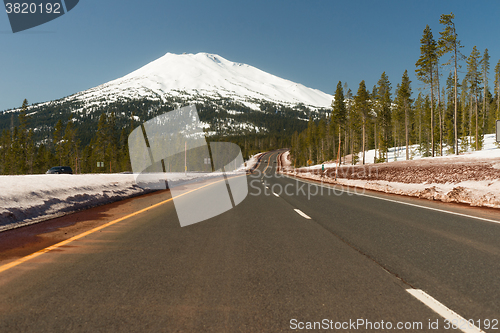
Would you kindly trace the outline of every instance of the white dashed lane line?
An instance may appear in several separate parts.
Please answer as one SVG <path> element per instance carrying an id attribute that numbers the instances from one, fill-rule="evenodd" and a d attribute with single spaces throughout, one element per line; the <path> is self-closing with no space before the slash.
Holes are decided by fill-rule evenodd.
<path id="1" fill-rule="evenodd" d="M 468 321 L 423 291 L 418 289 L 407 289 L 408 294 L 409 293 L 444 318 L 451 324 L 455 323 L 459 330 L 464 332 L 485 333 L 484 331 L 479 328 L 475 326 L 473 322 Z"/>
<path id="2" fill-rule="evenodd" d="M 274 195 L 277 197 L 279 197 L 279 195 L 273 192 L 273 196 Z"/>
<path id="3" fill-rule="evenodd" d="M 294 211 L 298 213 L 300 215 L 306 219 L 311 219 L 311 218 L 300 210 L 298 209 L 294 209 Z"/>

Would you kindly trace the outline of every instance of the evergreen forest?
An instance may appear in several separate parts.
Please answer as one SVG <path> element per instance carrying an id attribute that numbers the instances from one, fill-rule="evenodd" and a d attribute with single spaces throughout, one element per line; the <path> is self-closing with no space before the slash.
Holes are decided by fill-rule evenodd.
<path id="1" fill-rule="evenodd" d="M 495 131 L 495 121 L 500 118 L 500 60 L 492 65 L 487 49 L 479 51 L 475 45 L 466 53 L 466 48 L 460 44 L 452 13 L 440 15 L 440 34 L 435 36 L 428 25 L 424 28 L 420 42 L 420 57 L 416 56 L 414 72 L 424 88 L 413 92 L 407 69 L 397 81 L 394 91 L 388 76 L 383 71 L 377 83 L 369 90 L 364 80 L 354 89 L 338 80 L 330 109 L 310 108 L 304 105 L 289 106 L 263 101 L 251 101 L 260 104 L 259 111 L 227 98 L 204 97 L 204 101 L 195 103 L 201 121 L 209 125 L 206 141 L 229 141 L 240 145 L 245 159 L 256 153 L 281 148 L 290 148 L 293 163 L 296 167 L 333 160 L 345 161 L 348 155 L 350 163 L 366 163 L 364 151 L 376 149 L 375 162 L 386 162 L 389 147 L 407 146 L 405 159 L 412 159 L 409 146 L 417 144 L 422 155 L 431 157 L 482 149 L 484 135 Z M 76 173 L 131 172 L 127 140 L 132 130 L 147 120 L 193 102 L 175 97 L 165 99 L 127 99 L 86 107 L 82 102 L 60 100 L 30 106 L 24 99 L 20 110 L 0 112 L 0 174 L 7 175 L 34 174 L 44 173 L 52 166 L 71 166 Z M 489 81 L 491 73 L 495 81 Z"/>

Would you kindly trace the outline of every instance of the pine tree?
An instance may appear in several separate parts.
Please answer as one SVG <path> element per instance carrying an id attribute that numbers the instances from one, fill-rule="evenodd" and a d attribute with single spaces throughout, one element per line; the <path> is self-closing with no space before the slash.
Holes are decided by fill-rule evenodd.
<path id="1" fill-rule="evenodd" d="M 93 162 L 95 168 L 96 162 L 103 162 L 106 166 L 106 162 L 105 160 L 106 156 L 106 152 L 108 144 L 108 135 L 107 116 L 104 112 L 99 116 L 97 132 L 92 145 L 92 151 L 93 155 L 92 158 Z M 106 169 L 96 169 L 101 172 L 107 170 Z"/>
<path id="2" fill-rule="evenodd" d="M 21 152 L 22 148 L 20 143 L 18 127 L 16 126 L 13 131 L 12 136 L 12 142 L 8 154 L 8 158 L 6 158 L 10 161 L 9 170 L 9 174 L 17 175 L 22 174 L 21 164 L 23 164 L 23 160 L 19 158 L 22 154 Z"/>
<path id="3" fill-rule="evenodd" d="M 392 107 L 391 92 L 391 84 L 385 72 L 383 72 L 378 82 L 377 91 L 378 123 L 381 129 L 380 138 L 380 144 L 384 157 L 386 157 L 391 140 L 392 112 L 391 107 Z"/>
<path id="4" fill-rule="evenodd" d="M 129 134 L 126 128 L 122 128 L 121 135 L 120 133 L 119 148 L 120 151 L 119 156 L 120 156 L 119 161 L 120 169 L 123 171 L 132 171 L 130 163 L 130 157 L 128 147 L 128 136 Z M 246 139 L 245 140 L 245 150 L 248 151 L 248 145 Z"/>
<path id="5" fill-rule="evenodd" d="M 79 152 L 79 143 L 77 139 L 77 131 L 75 127 L 73 122 L 73 118 L 70 118 L 66 126 L 64 135 L 62 143 L 62 147 L 64 159 L 64 164 L 72 167 L 75 173 L 79 172 L 78 166 Z"/>
<path id="6" fill-rule="evenodd" d="M 424 83 L 430 84 L 431 94 L 431 116 L 430 114 L 431 122 L 431 145 L 432 157 L 435 157 L 434 128 L 434 84 L 435 82 L 434 73 L 438 58 L 437 51 L 437 44 L 433 37 L 431 30 L 427 24 L 421 39 L 421 55 L 416 64 L 417 69 L 416 70 L 417 78 Z"/>
<path id="7" fill-rule="evenodd" d="M 370 98 L 369 93 L 366 89 L 365 81 L 363 79 L 359 85 L 358 91 L 355 100 L 355 106 L 358 113 L 362 119 L 362 149 L 363 153 L 362 162 L 363 166 L 365 164 L 366 132 L 367 118 L 368 120 L 370 109 Z"/>
<path id="8" fill-rule="evenodd" d="M 459 51 L 462 46 L 457 37 L 456 29 L 453 20 L 455 17 L 453 13 L 448 14 L 442 14 L 440 18 L 440 24 L 444 24 L 444 30 L 440 32 L 439 45 L 439 50 L 440 56 L 451 51 L 453 53 L 449 62 L 445 63 L 445 65 L 453 63 L 454 67 L 454 143 L 454 149 L 456 154 L 459 155 L 458 142 L 458 96 L 458 91 L 457 93 L 458 85 L 457 81 L 458 79 L 458 60 L 465 58 Z"/>
<path id="9" fill-rule="evenodd" d="M 482 133 L 484 134 L 486 131 L 486 123 L 488 118 L 489 112 L 489 104 L 487 101 L 488 79 L 490 65 L 489 60 L 490 58 L 487 47 L 484 51 L 482 59 L 480 61 L 481 72 L 482 74 L 483 88 L 482 123 Z"/>
<path id="10" fill-rule="evenodd" d="M 19 118 L 18 139 L 19 150 L 15 157 L 16 159 L 16 164 L 20 174 L 26 174 L 29 169 L 29 164 L 28 147 L 29 143 L 28 132 L 28 118 L 26 114 L 28 106 L 28 100 L 24 99 L 18 118 Z"/>
<path id="11" fill-rule="evenodd" d="M 406 151 L 406 160 L 409 160 L 410 156 L 409 155 L 409 140 L 410 112 L 412 100 L 411 99 L 411 89 L 410 85 L 411 81 L 409 79 L 407 70 L 403 73 L 401 85 L 399 85 L 396 93 L 397 97 L 396 99 L 396 103 L 401 110 L 404 118 L 405 137 Z"/>
<path id="12" fill-rule="evenodd" d="M 54 128 L 53 137 L 53 142 L 55 154 L 55 158 L 58 164 L 58 165 L 62 165 L 64 153 L 63 148 L 63 124 L 61 119 L 59 119 Z"/>
<path id="13" fill-rule="evenodd" d="M 415 109 L 417 128 L 417 135 L 416 133 L 418 144 L 419 145 L 421 152 L 422 144 L 422 129 L 424 104 L 424 100 L 421 93 L 419 93 L 416 100 L 415 101 Z"/>
<path id="14" fill-rule="evenodd" d="M 317 132 L 319 144 L 321 149 L 318 155 L 319 157 L 319 162 L 325 161 L 325 148 L 326 130 L 327 132 L 325 118 L 321 118 L 318 124 L 318 128 Z"/>
<path id="15" fill-rule="evenodd" d="M 352 125 L 354 122 L 354 117 L 355 117 L 352 106 L 353 104 L 353 97 L 352 90 L 348 87 L 346 82 L 344 88 L 346 104 L 346 127 L 344 145 L 344 150 L 347 155 L 348 149 L 350 154 L 353 154 L 353 143 L 354 145 L 353 136 Z"/>
<path id="16" fill-rule="evenodd" d="M 337 85 L 335 94 L 334 98 L 332 116 L 332 125 L 336 125 L 338 128 L 339 144 L 341 144 L 341 135 L 342 129 L 346 130 L 347 114 L 347 109 L 346 109 L 344 93 L 341 81 L 339 81 Z M 342 154 L 342 153 L 338 157 L 340 163 Z M 334 152 L 334 156 L 337 154 Z M 335 140 L 335 137 L 332 139 Z M 335 145 L 334 148 L 335 150 Z"/>
<path id="17" fill-rule="evenodd" d="M 436 91 L 438 98 L 437 108 L 439 123 L 439 146 L 440 156 L 443 156 L 443 109 L 441 102 L 440 86 L 439 61 L 437 61 L 435 66 L 436 72 L 435 78 L 436 82 Z"/>
<path id="18" fill-rule="evenodd" d="M 454 93 L 454 78 L 452 72 L 450 72 L 448 77 L 446 81 L 446 108 L 444 120 L 445 126 L 445 142 L 452 148 L 447 152 L 452 153 L 456 152 L 455 151 L 454 140 L 454 102 L 455 98 Z"/>
<path id="19" fill-rule="evenodd" d="M 479 119 L 478 114 L 478 97 L 477 97 L 479 86 L 481 82 L 481 73 L 479 67 L 479 61 L 480 54 L 475 45 L 470 55 L 467 60 L 467 75 L 468 81 L 470 85 L 470 94 L 471 99 L 470 108 L 472 114 L 473 105 L 475 105 L 475 119 L 474 123 L 475 131 L 475 149 L 479 150 L 480 145 L 480 141 L 478 126 Z M 474 97 L 474 104 L 472 101 L 472 97 Z"/>
<path id="20" fill-rule="evenodd" d="M 467 107 L 467 102 L 469 99 L 469 95 L 470 95 L 468 87 L 468 79 L 466 75 L 462 80 L 461 87 L 461 93 L 460 98 L 461 96 L 460 104 L 462 107 L 462 131 L 461 146 L 460 148 L 462 152 L 466 152 L 470 147 L 470 143 L 469 141 L 472 135 L 472 130 L 470 126 L 471 124 L 471 115 L 467 111 L 468 105 Z"/>
<path id="21" fill-rule="evenodd" d="M 495 87 L 496 99 L 497 106 L 496 111 L 496 119 L 500 119 L 500 59 L 495 67 L 495 79 L 494 83 Z"/>
<path id="22" fill-rule="evenodd" d="M 9 172 L 11 168 L 10 166 L 12 162 L 10 159 L 10 151 L 12 143 L 12 135 L 10 131 L 5 129 L 4 129 L 0 138 L 0 174 L 4 174 L 5 175 L 9 174 Z"/>
<path id="23" fill-rule="evenodd" d="M 33 174 L 34 170 L 34 164 L 36 156 L 36 149 L 35 144 L 33 138 L 34 134 L 32 129 L 29 129 L 27 134 L 26 151 L 26 155 L 27 163 L 26 167 L 27 173 L 32 174 Z"/>

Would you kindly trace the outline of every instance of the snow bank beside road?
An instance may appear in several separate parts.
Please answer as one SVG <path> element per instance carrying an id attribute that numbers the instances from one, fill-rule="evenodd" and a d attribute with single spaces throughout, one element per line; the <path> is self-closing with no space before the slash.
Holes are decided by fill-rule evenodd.
<path id="1" fill-rule="evenodd" d="M 317 173 L 308 172 L 295 174 L 294 172 L 283 172 L 287 175 L 306 179 L 310 179 L 328 183 L 349 186 L 395 194 L 410 196 L 446 202 L 465 203 L 474 206 L 479 206 L 496 208 L 500 208 L 500 180 L 482 181 L 466 181 L 455 183 L 419 183 L 421 184 L 394 182 L 383 180 L 373 180 L 351 179 L 339 178 L 335 181 L 333 178 L 323 177 Z"/>
<path id="2" fill-rule="evenodd" d="M 136 184 L 134 174 L 117 174 L 49 175 L 44 174 L 40 175 L 0 176 L 0 232 L 6 230 L 38 222 L 95 206 L 101 205 L 147 193 L 152 191 L 143 189 Z M 187 182 L 202 178 L 221 177 L 220 173 L 189 173 L 166 173 L 161 176 L 168 180 L 171 186 L 181 185 Z M 237 171 L 225 173 L 229 175 L 238 174 L 255 165 L 262 154 L 257 154 L 247 161 L 246 166 L 242 165 Z"/>
<path id="3" fill-rule="evenodd" d="M 145 190 L 136 185 L 133 174 L 100 174 L 68 175 L 62 174 L 60 175 L 34 175 L 12 176 L 0 176 L 0 231 L 34 223 L 80 210 L 146 193 Z"/>
<path id="4" fill-rule="evenodd" d="M 395 194 L 411 196 L 446 202 L 464 203 L 473 206 L 500 208 L 500 150 L 494 143 L 493 135 L 486 135 L 485 140 L 485 149 L 464 154 L 430 158 L 423 158 L 419 156 L 415 160 L 403 161 L 393 161 L 386 163 L 364 165 L 341 165 L 338 170 L 338 177 L 335 181 L 335 163 L 325 163 L 325 172 L 321 172 L 321 164 L 305 168 L 292 169 L 288 152 L 282 156 L 283 173 L 292 176 L 321 181 L 325 183 L 329 183 L 355 187 Z"/>

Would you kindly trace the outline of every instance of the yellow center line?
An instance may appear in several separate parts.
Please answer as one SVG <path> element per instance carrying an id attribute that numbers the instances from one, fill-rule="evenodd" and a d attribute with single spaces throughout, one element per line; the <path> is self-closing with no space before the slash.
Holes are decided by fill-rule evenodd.
<path id="1" fill-rule="evenodd" d="M 225 180 L 223 179 L 214 182 L 189 191 L 176 196 L 130 214 L 104 224 L 98 227 L 92 229 L 50 246 L 31 254 L 24 257 L 18 259 L 7 264 L 0 266 L 0 273 L 5 271 L 20 264 L 30 260 L 39 256 L 47 252 L 54 250 L 74 241 L 96 232 L 110 226 L 129 218 L 135 216 L 152 209 L 171 201 L 175 198 L 177 198 L 190 193 L 201 189 L 208 186 L 209 186 Z M 239 175 L 234 177 L 240 177 Z"/>
<path id="2" fill-rule="evenodd" d="M 275 153 L 271 154 L 268 160 L 268 163 L 266 168 L 264 169 L 263 173 L 264 175 L 266 171 L 270 164 L 270 162 L 271 158 L 274 154 Z"/>

